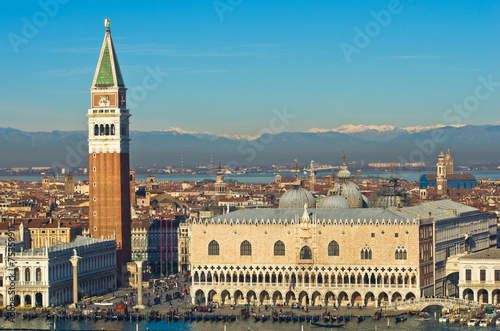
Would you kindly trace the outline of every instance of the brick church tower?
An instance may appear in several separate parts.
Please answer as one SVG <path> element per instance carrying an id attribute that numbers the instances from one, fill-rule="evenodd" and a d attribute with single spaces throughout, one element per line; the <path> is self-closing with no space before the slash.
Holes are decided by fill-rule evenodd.
<path id="1" fill-rule="evenodd" d="M 118 278 L 121 279 L 122 263 L 131 259 L 131 217 L 129 168 L 129 111 L 126 107 L 126 90 L 113 43 L 109 27 L 109 20 L 106 20 L 106 30 L 91 90 L 91 107 L 88 111 L 89 148 L 89 234 L 95 238 L 115 238 L 117 243 L 117 256 Z"/>

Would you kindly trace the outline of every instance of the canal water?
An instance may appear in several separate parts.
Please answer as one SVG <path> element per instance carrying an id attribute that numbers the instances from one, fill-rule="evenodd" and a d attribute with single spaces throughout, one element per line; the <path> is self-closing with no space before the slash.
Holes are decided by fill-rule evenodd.
<path id="1" fill-rule="evenodd" d="M 330 328 L 322 328 L 303 322 L 275 322 L 271 321 L 261 322 L 255 322 L 253 318 L 225 324 L 224 322 L 173 322 L 168 323 L 164 320 L 156 322 L 143 322 L 105 321 L 91 322 L 93 321 L 57 321 L 55 327 L 56 330 L 147 330 L 155 331 L 166 330 L 174 330 L 233 331 L 252 331 L 256 330 L 269 331 L 287 331 L 330 330 Z M 389 330 L 408 330 L 417 331 L 440 330 L 478 330 L 485 329 L 478 326 L 474 327 L 461 326 L 457 324 L 440 323 L 434 320 L 434 311 L 439 312 L 441 307 L 436 307 L 436 309 L 428 309 L 430 318 L 426 320 L 418 320 L 416 316 L 411 316 L 405 321 L 397 324 L 394 317 L 389 319 Z M 1 329 L 16 330 L 54 330 L 54 323 L 41 318 L 34 319 L 30 321 L 24 320 L 18 314 L 14 324 L 3 319 L 0 322 Z M 386 319 L 375 321 L 368 317 L 365 321 L 359 322 L 354 318 L 344 326 L 334 330 L 387 330 L 388 324 Z M 500 330 L 500 326 L 493 325 L 486 328 L 487 329 Z"/>

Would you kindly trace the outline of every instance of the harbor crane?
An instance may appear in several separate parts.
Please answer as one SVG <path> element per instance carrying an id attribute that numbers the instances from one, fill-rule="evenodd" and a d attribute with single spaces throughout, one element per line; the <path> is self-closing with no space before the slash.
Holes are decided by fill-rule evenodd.
<path id="1" fill-rule="evenodd" d="M 319 171 L 324 171 L 328 170 L 337 169 L 340 167 L 336 166 L 316 166 L 315 160 L 311 160 L 309 168 L 304 168 L 304 172 L 305 174 L 309 173 L 310 177 L 310 192 L 314 191 L 314 187 L 316 183 L 316 173 Z"/>

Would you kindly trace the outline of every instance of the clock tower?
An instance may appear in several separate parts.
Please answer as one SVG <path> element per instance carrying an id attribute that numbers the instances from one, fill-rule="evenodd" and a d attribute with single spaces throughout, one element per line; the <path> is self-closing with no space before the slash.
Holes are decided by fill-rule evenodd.
<path id="1" fill-rule="evenodd" d="M 447 167 L 445 159 L 445 155 L 443 153 L 442 148 L 441 151 L 439 155 L 438 154 L 437 173 L 436 182 L 437 190 L 437 194 L 440 195 L 447 195 L 447 173 L 446 171 Z"/>
<path id="2" fill-rule="evenodd" d="M 91 90 L 91 107 L 88 111 L 89 173 L 89 232 L 91 237 L 116 239 L 117 245 L 117 256 L 118 278 L 121 279 L 122 263 L 131 259 L 131 216 L 129 170 L 129 120 L 130 114 L 126 106 L 126 90 L 113 43 L 109 26 L 109 20 L 105 20 L 106 30 Z"/>

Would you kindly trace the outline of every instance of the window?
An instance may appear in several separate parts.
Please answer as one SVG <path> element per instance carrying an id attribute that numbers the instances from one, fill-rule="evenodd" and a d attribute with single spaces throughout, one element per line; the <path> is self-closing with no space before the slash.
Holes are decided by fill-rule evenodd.
<path id="1" fill-rule="evenodd" d="M 105 134 L 106 136 L 110 135 L 110 129 L 109 124 L 106 124 L 105 127 Z"/>
<path id="2" fill-rule="evenodd" d="M 486 270 L 482 269 L 480 271 L 480 281 L 482 282 L 486 281 Z"/>
<path id="3" fill-rule="evenodd" d="M 42 277 L 41 268 L 37 268 L 36 271 L 36 281 L 42 281 Z"/>
<path id="4" fill-rule="evenodd" d="M 95 172 L 96 171 L 96 167 L 93 167 L 93 171 Z"/>
<path id="5" fill-rule="evenodd" d="M 20 269 L 16 267 L 14 270 L 14 279 L 15 281 L 19 281 L 20 279 L 19 270 Z"/>
<path id="6" fill-rule="evenodd" d="M 0 263 L 3 263 L 3 254 L 0 254 Z"/>
<path id="7" fill-rule="evenodd" d="M 101 136 L 104 135 L 105 132 L 104 125 L 101 124 L 100 127 L 100 134 Z"/>
<path id="8" fill-rule="evenodd" d="M 3 277 L 0 276 L 0 287 L 3 287 Z"/>
<path id="9" fill-rule="evenodd" d="M 274 245 L 274 255 L 277 256 L 284 256 L 285 254 L 285 246 L 283 242 L 281 241 L 277 241 Z"/>
<path id="10" fill-rule="evenodd" d="M 208 255 L 219 255 L 219 245 L 217 241 L 213 240 L 209 243 L 208 248 Z"/>
<path id="11" fill-rule="evenodd" d="M 370 259 L 371 261 L 372 257 L 372 252 L 371 248 L 365 245 L 362 249 L 361 252 L 360 256 L 362 260 L 366 260 Z"/>
<path id="12" fill-rule="evenodd" d="M 99 126 L 96 124 L 95 123 L 94 130 L 94 136 L 98 136 L 99 134 Z"/>
<path id="13" fill-rule="evenodd" d="M 115 136 L 113 135 L 115 135 L 115 126 L 113 123 L 111 126 L 111 135 Z"/>
<path id="14" fill-rule="evenodd" d="M 371 237 L 374 238 L 375 237 L 375 233 L 371 233 Z"/>
<path id="15" fill-rule="evenodd" d="M 241 244 L 240 249 L 240 255 L 252 255 L 252 249 L 251 245 L 249 241 L 246 240 Z"/>
<path id="16" fill-rule="evenodd" d="M 301 249 L 300 254 L 300 259 L 303 260 L 307 260 L 312 259 L 312 253 L 311 249 L 307 246 L 305 246 Z"/>
<path id="17" fill-rule="evenodd" d="M 29 268 L 25 268 L 25 281 L 29 281 L 31 280 L 30 277 L 30 270 Z"/>
<path id="18" fill-rule="evenodd" d="M 500 270 L 495 270 L 495 282 L 500 282 Z"/>
<path id="19" fill-rule="evenodd" d="M 331 241 L 328 246 L 328 256 L 339 256 L 339 244 L 335 241 Z"/>
<path id="20" fill-rule="evenodd" d="M 400 236 L 399 235 L 398 233 L 395 233 L 395 236 L 396 238 Z"/>
<path id="21" fill-rule="evenodd" d="M 398 247 L 395 252 L 395 259 L 398 260 L 406 260 L 407 258 L 407 251 L 404 246 L 398 246 Z"/>

